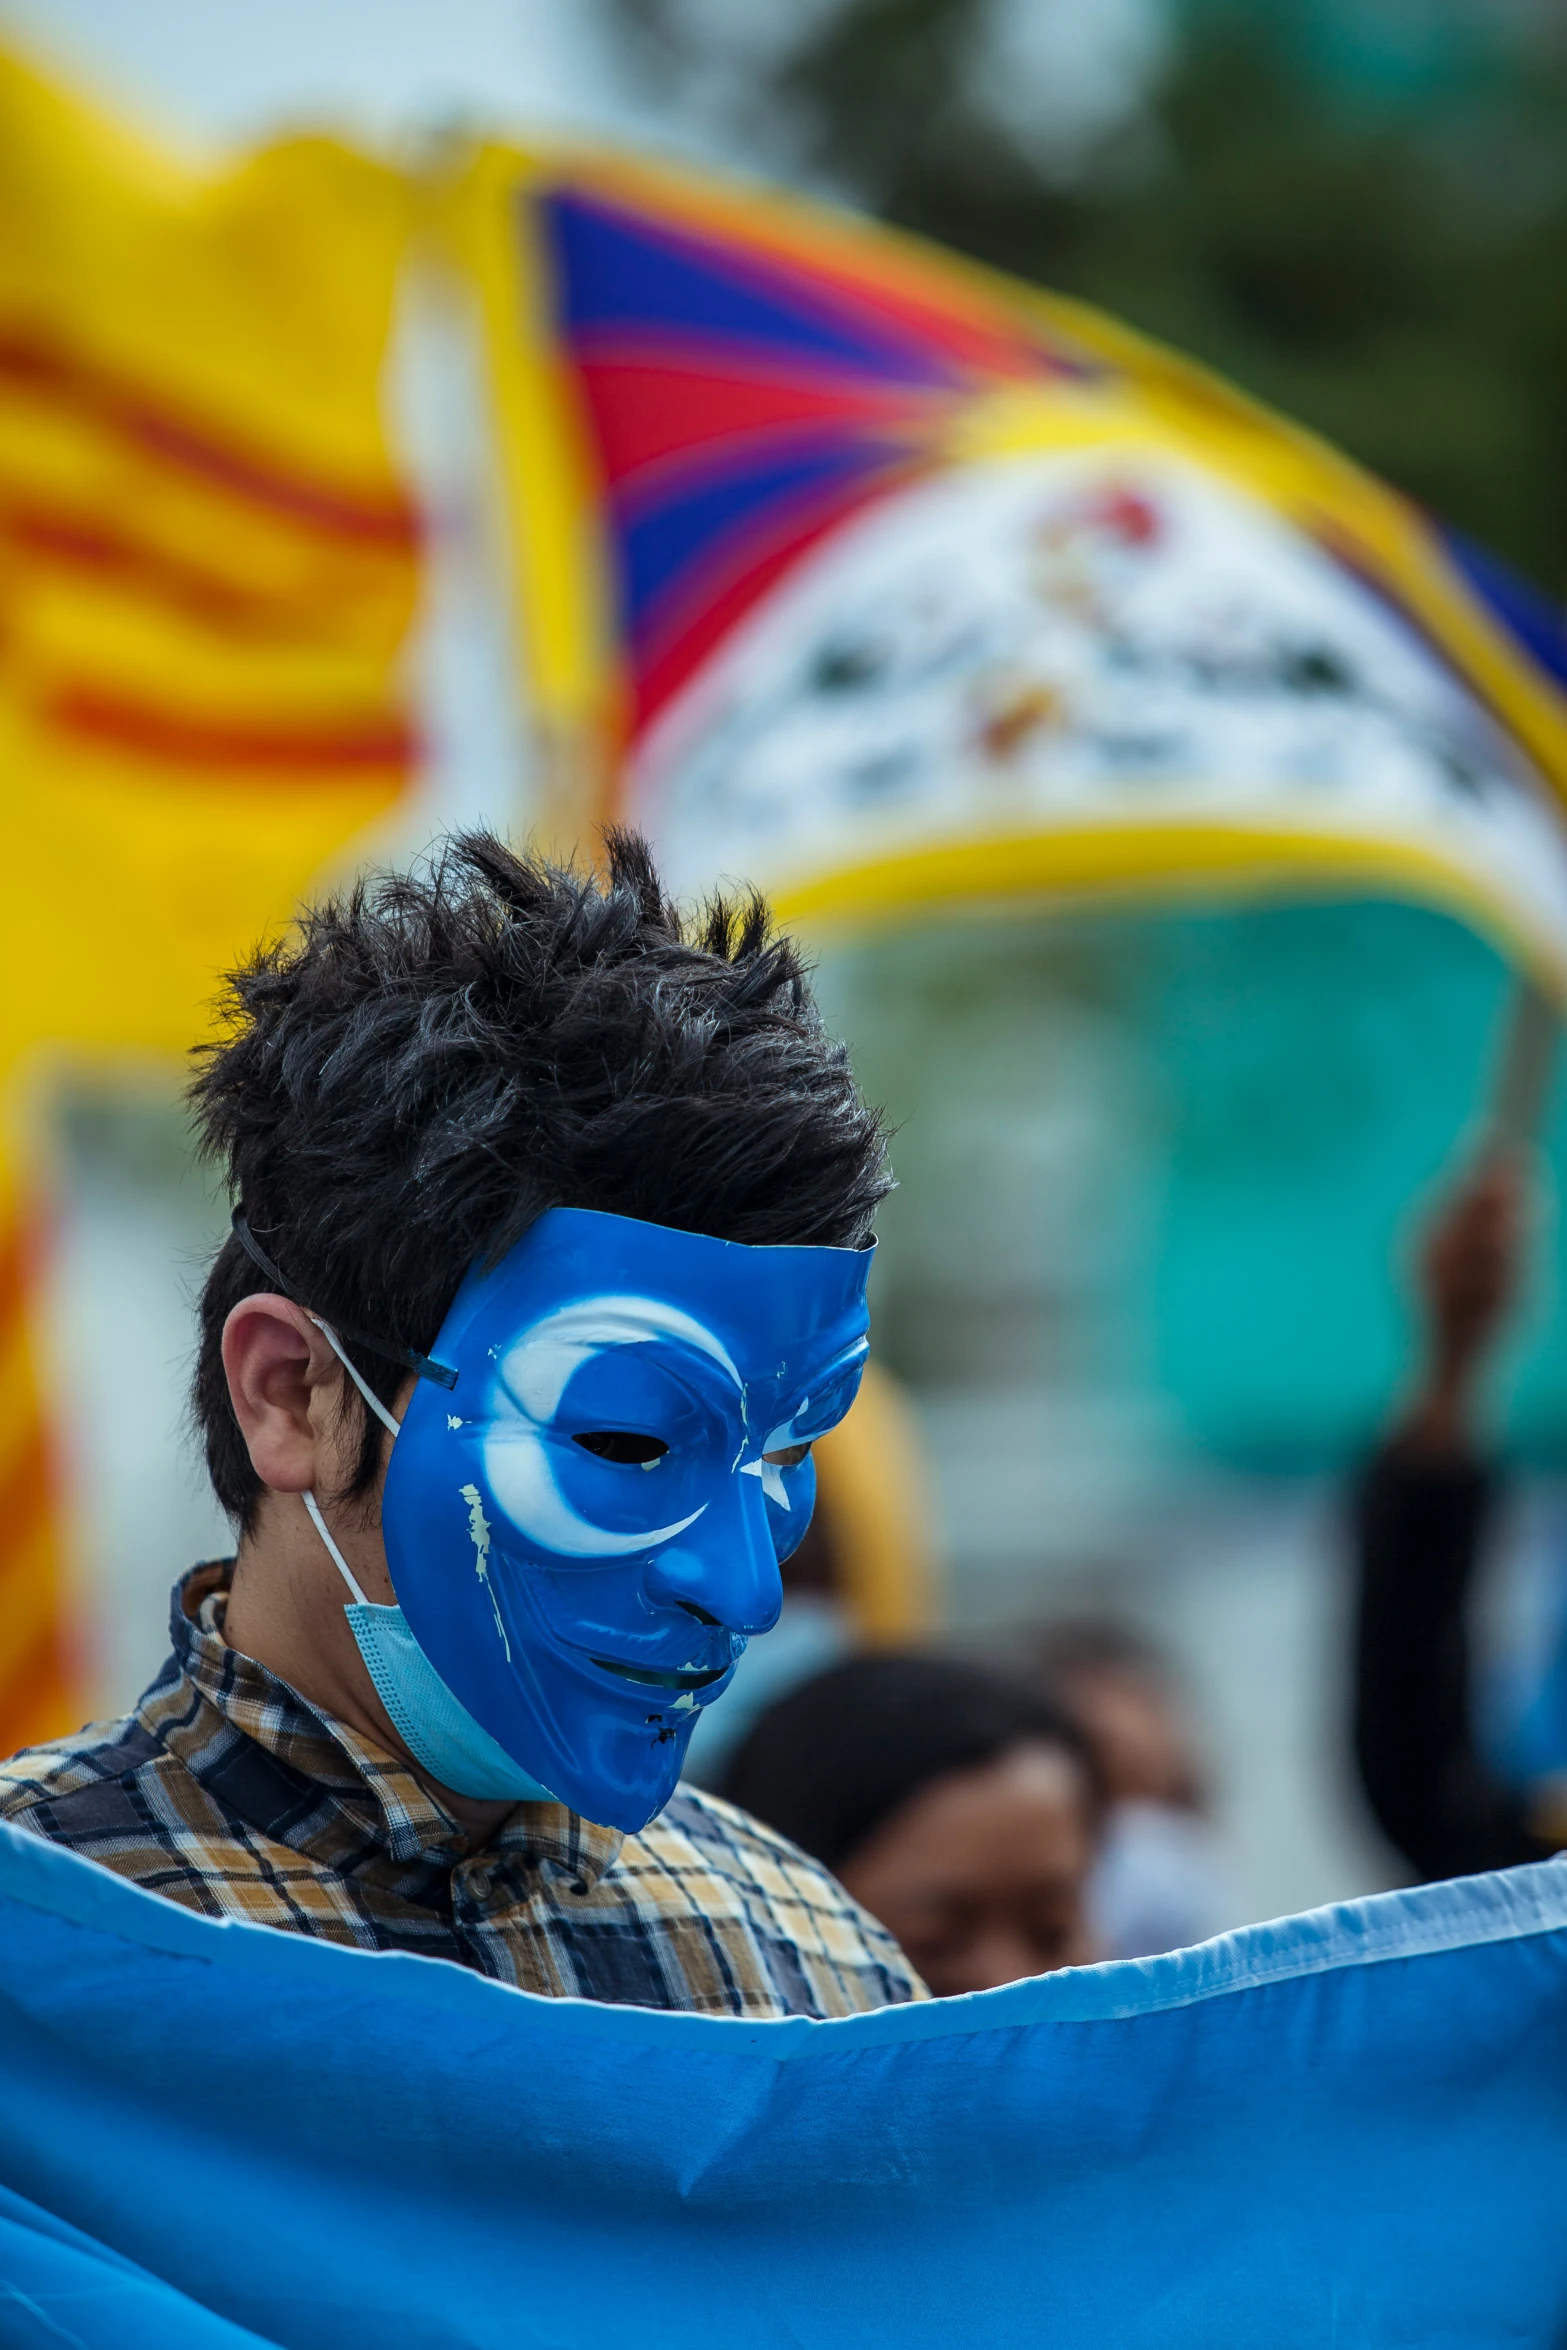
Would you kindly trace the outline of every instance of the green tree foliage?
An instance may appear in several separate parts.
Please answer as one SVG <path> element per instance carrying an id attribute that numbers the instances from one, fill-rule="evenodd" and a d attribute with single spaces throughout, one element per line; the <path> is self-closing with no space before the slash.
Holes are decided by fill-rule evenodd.
<path id="1" fill-rule="evenodd" d="M 1193 355 L 1339 444 L 1560 595 L 1567 594 L 1567 59 L 1545 20 L 1509 19 L 1514 35 L 1442 87 L 1414 93 L 1356 88 L 1303 35 L 1305 7 L 1194 9 L 1139 109 L 1066 169 L 1059 148 L 1020 133 L 1016 103 L 1001 118 L 973 68 L 995 14 L 988 0 L 826 0 L 801 14 L 795 38 L 733 55 L 723 103 L 750 144 L 912 229 L 1033 280 L 1092 301 Z M 709 18 L 698 41 L 678 0 L 617 0 L 667 74 L 713 74 L 724 20 Z"/>

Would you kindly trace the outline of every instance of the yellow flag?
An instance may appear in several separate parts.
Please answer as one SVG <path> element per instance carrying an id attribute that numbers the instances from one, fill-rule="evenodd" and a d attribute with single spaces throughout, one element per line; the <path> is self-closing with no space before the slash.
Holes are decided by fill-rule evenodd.
<path id="1" fill-rule="evenodd" d="M 7 852 L 0 870 L 0 1390 L 0 1746 L 58 1727 L 70 1710 L 60 1647 L 49 1461 L 27 1334 L 36 1105 L 58 1058 L 180 1053 L 200 1031 L 221 968 L 281 922 L 325 863 L 408 788 L 418 763 L 402 661 L 421 573 L 418 523 L 382 419 L 383 374 L 413 196 L 397 174 L 324 139 L 293 140 L 214 173 L 162 154 L 11 58 L 0 56 L 0 775 Z"/>

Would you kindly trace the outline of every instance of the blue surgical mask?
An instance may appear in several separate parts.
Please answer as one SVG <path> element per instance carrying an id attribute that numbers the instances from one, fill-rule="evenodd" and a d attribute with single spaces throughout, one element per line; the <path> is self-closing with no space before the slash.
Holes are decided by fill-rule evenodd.
<path id="1" fill-rule="evenodd" d="M 807 1448 L 848 1410 L 866 1357 L 868 1250 L 749 1247 L 586 1210 L 551 1209 L 495 1268 L 469 1275 L 430 1352 L 445 1385 L 421 1378 L 398 1427 L 376 1398 L 374 1407 L 397 1433 L 383 1496 L 383 1536 L 398 1608 L 374 1608 L 358 1590 L 347 1615 L 398 1732 L 425 1767 L 458 1793 L 519 1798 L 549 1792 L 595 1822 L 632 1831 L 646 1825 L 673 1793 L 696 1715 L 723 1693 L 748 1639 L 775 1623 L 783 1600 L 779 1567 L 809 1526 L 816 1480 Z"/>
<path id="2" fill-rule="evenodd" d="M 416 1760 L 446 1787 L 461 1795 L 488 1800 L 552 1800 L 548 1791 L 526 1773 L 468 1713 L 442 1681 L 418 1645 L 400 1607 L 369 1602 L 325 1522 L 313 1492 L 302 1497 L 315 1526 L 353 1596 L 344 1611 L 364 1663 L 395 1730 Z M 366 1396 L 379 1407 L 379 1400 L 365 1387 Z M 346 1365 L 358 1385 L 357 1372 Z M 335 1332 L 326 1332 L 336 1347 Z"/>

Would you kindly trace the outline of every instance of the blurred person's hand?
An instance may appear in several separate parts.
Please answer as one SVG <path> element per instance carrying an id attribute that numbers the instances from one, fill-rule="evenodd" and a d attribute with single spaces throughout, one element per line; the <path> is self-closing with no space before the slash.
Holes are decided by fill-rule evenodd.
<path id="1" fill-rule="evenodd" d="M 1517 1158 L 1494 1156 L 1465 1178 L 1447 1201 L 1426 1234 L 1419 1261 L 1419 1289 L 1425 1324 L 1425 1352 L 1419 1386 L 1397 1434 L 1402 1448 L 1430 1457 L 1458 1456 L 1473 1449 L 1475 1397 L 1478 1381 L 1497 1333 L 1518 1289 L 1525 1226 L 1526 1172 Z"/>

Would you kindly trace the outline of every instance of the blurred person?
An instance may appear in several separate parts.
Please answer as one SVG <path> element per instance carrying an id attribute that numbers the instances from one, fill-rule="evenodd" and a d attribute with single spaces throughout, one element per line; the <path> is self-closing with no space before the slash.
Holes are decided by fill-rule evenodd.
<path id="1" fill-rule="evenodd" d="M 1050 1625 L 1033 1643 L 1032 1667 L 1047 1694 L 1074 1723 L 1092 1752 L 1106 1802 L 1104 1833 L 1088 1896 L 1095 1935 L 1106 1956 L 1125 1958 L 1153 1955 L 1205 1940 L 1231 1921 L 1233 1905 L 1221 1842 L 1209 1819 L 1202 1766 L 1172 1672 L 1154 1644 L 1139 1632 L 1110 1619 L 1087 1619 Z"/>
<path id="2" fill-rule="evenodd" d="M 1460 1182 L 1429 1230 L 1418 1268 L 1425 1341 L 1413 1396 L 1361 1478 L 1354 1514 L 1358 1580 L 1354 1651 L 1353 1746 L 1362 1788 L 1381 1829 L 1421 1878 L 1445 1878 L 1543 1859 L 1567 1844 L 1567 1805 L 1560 1780 L 1512 1784 L 1486 1760 L 1477 1737 L 1468 1611 L 1499 1500 L 1499 1478 L 1479 1432 L 1480 1383 L 1519 1281 L 1525 1214 L 1526 1176 L 1517 1161 L 1496 1156 Z"/>
<path id="3" fill-rule="evenodd" d="M 1036 1692 L 999 1674 L 935 1654 L 889 1653 L 851 1658 L 789 1692 L 755 1722 L 730 1761 L 722 1792 L 831 1870 L 852 1897 L 887 1928 L 937 1997 L 982 1990 L 1095 1958 L 1083 1900 L 1097 1840 L 1101 1799 L 1091 1757 L 1075 1727 Z"/>
<path id="4" fill-rule="evenodd" d="M 800 961 L 755 897 L 681 920 L 638 837 L 608 835 L 602 876 L 522 857 L 483 833 L 447 843 L 427 870 L 379 876 L 316 906 L 230 978 L 226 1033 L 200 1053 L 192 1097 L 205 1147 L 230 1180 L 235 1220 L 202 1292 L 193 1403 L 214 1488 L 237 1528 L 237 1555 L 183 1575 L 171 1598 L 172 1655 L 130 1716 L 22 1753 L 0 1769 L 0 1817 L 201 1913 L 461 1964 L 536 1993 L 756 2017 L 844 2014 L 923 1994 L 887 1932 L 767 1829 L 677 1781 L 692 1720 L 724 1694 L 744 1645 L 779 1616 L 780 1563 L 810 1523 L 814 1443 L 850 1406 L 864 1364 L 870 1227 L 888 1184 L 882 1131 L 815 1010 Z"/>

